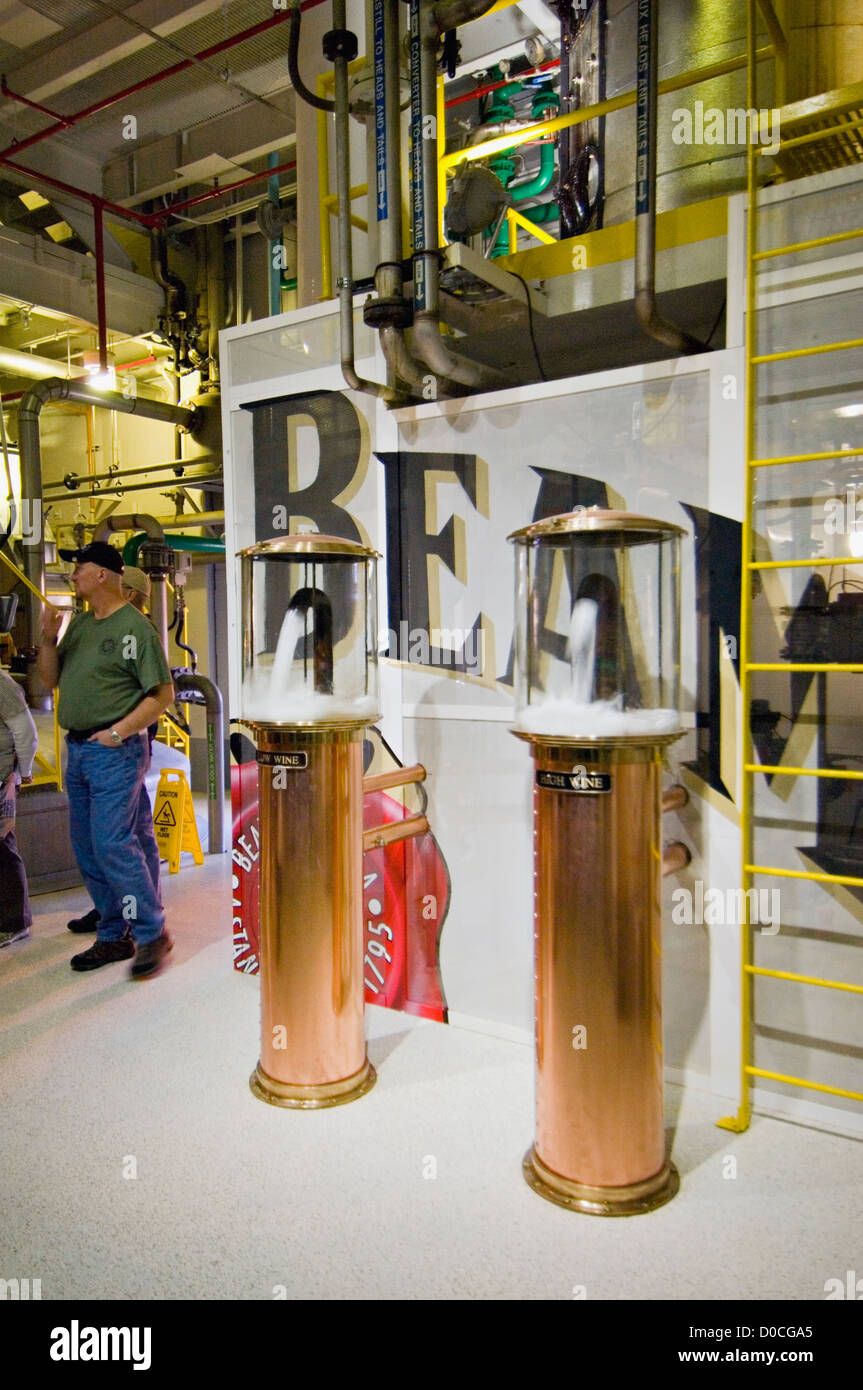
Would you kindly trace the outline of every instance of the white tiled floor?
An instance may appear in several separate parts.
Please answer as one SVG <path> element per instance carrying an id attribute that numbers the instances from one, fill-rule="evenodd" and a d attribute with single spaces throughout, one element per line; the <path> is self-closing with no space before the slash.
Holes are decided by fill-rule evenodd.
<path id="1" fill-rule="evenodd" d="M 258 1051 L 258 981 L 232 971 L 229 940 L 229 860 L 222 856 L 165 881 L 165 894 L 177 946 L 165 974 L 144 984 L 128 982 L 124 963 L 80 976 L 67 963 L 82 941 L 65 930 L 66 919 L 87 907 L 83 892 L 36 898 L 34 936 L 0 954 L 1 1277 L 41 1278 L 43 1298 L 270 1299 L 281 1284 L 289 1297 L 370 1298 L 572 1299 L 576 1284 L 592 1299 L 824 1299 L 824 1282 L 861 1266 L 860 1142 L 789 1123 L 757 1118 L 748 1133 L 736 1137 L 714 1127 L 720 1109 L 709 1096 L 668 1087 L 667 1116 L 682 1182 L 679 1197 L 656 1213 L 626 1220 L 604 1220 L 569 1213 L 539 1199 L 521 1179 L 521 1159 L 532 1138 L 532 1054 L 526 1046 L 371 1008 L 369 1053 L 380 1075 L 375 1090 L 355 1104 L 317 1112 L 282 1111 L 259 1103 L 247 1088 Z"/>

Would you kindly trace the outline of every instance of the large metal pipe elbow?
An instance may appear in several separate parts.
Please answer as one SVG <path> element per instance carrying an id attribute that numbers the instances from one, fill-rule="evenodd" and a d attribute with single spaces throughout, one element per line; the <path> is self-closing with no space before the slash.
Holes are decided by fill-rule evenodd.
<path id="1" fill-rule="evenodd" d="M 661 342 L 677 353 L 686 354 L 698 353 L 705 350 L 705 344 L 675 325 L 658 313 L 656 306 L 655 294 L 652 284 L 649 288 L 638 288 L 635 297 L 635 312 L 641 326 L 648 335 Z"/>
<path id="2" fill-rule="evenodd" d="M 441 0 L 432 7 L 432 21 L 438 35 L 459 27 L 483 16 L 493 7 L 495 0 Z"/>
<path id="3" fill-rule="evenodd" d="M 413 329 L 413 339 L 417 353 L 431 368 L 436 375 L 469 387 L 492 389 L 503 384 L 503 377 L 495 368 L 460 357 L 448 348 L 441 337 L 439 324 L 435 314 L 415 314 Z"/>
<path id="4" fill-rule="evenodd" d="M 101 523 L 94 534 L 93 539 L 99 541 L 104 540 L 110 533 L 128 530 L 144 531 L 148 538 L 165 543 L 164 531 L 156 518 L 149 514 L 113 514 Z"/>

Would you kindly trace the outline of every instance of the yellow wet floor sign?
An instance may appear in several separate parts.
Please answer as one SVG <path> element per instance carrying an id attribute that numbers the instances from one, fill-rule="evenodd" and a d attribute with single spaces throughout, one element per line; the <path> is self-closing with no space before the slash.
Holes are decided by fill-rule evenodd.
<path id="1" fill-rule="evenodd" d="M 157 789 L 153 820 L 155 835 L 161 859 L 167 859 L 172 874 L 179 870 L 181 852 L 186 851 L 192 853 L 196 865 L 203 864 L 204 857 L 202 852 L 194 815 L 191 792 L 184 773 L 180 769 L 162 769 Z"/>

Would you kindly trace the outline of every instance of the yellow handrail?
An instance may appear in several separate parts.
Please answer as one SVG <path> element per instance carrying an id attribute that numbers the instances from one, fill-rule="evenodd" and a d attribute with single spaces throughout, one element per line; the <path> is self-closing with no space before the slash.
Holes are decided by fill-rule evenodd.
<path id="1" fill-rule="evenodd" d="M 545 121 L 523 127 L 513 134 L 498 136 L 484 142 L 442 156 L 439 161 L 445 170 L 451 168 L 462 162 L 481 160 L 515 147 L 526 142 L 533 141 L 636 104 L 637 92 L 634 88 L 616 96 Z M 746 54 L 731 57 L 659 82 L 658 87 L 659 94 L 676 91 L 734 71 L 746 66 Z M 758 61 L 766 60 L 774 55 L 773 46 L 769 45 L 758 51 Z"/>
<path id="2" fill-rule="evenodd" d="M 744 919 L 740 927 L 741 993 L 741 1061 L 739 1106 L 736 1115 L 722 1117 L 717 1123 L 719 1127 L 736 1132 L 747 1130 L 751 1117 L 751 1100 L 748 1073 L 752 1043 L 752 994 L 751 975 L 752 935 L 750 930 L 748 889 L 750 876 L 747 866 L 752 832 L 751 809 L 751 784 L 745 775 L 741 778 L 740 825 L 742 858 L 741 879 L 744 889 Z M 747 185 L 745 355 L 745 457 L 748 464 L 755 456 L 755 404 L 756 400 L 754 354 L 756 334 L 754 258 L 757 250 L 757 196 L 756 167 L 751 144 L 747 144 Z M 740 662 L 741 703 L 744 714 L 742 722 L 742 760 L 744 767 L 754 761 L 749 711 L 751 702 L 750 631 L 750 588 L 744 581 L 741 585 Z M 747 0 L 747 107 L 756 110 L 757 70 L 755 0 Z M 744 563 L 753 552 L 754 472 L 748 465 L 745 471 L 745 490 L 741 544 Z"/>

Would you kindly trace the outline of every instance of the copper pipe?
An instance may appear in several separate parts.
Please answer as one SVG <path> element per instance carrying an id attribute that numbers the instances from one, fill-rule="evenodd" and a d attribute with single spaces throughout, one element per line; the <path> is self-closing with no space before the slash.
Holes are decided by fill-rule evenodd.
<path id="1" fill-rule="evenodd" d="M 255 1095 L 275 1105 L 308 1108 L 337 1104 L 365 1093 L 376 1079 L 366 1057 L 364 1026 L 362 861 L 362 731 L 326 734 L 258 727 L 258 746 L 261 847 L 260 861 L 261 1057 L 250 1084 Z"/>
<path id="2" fill-rule="evenodd" d="M 409 767 L 398 768 L 392 771 L 363 778 L 363 790 L 364 794 L 401 786 L 423 782 L 427 774 L 424 765 L 417 764 Z"/>
<path id="3" fill-rule="evenodd" d="M 680 784 L 673 784 L 665 789 L 662 793 L 661 802 L 661 808 L 663 813 L 681 808 L 687 805 L 689 801 L 689 795 L 687 789 Z"/>
<path id="4" fill-rule="evenodd" d="M 681 842 L 674 842 L 667 845 L 663 851 L 662 864 L 662 874 L 663 878 L 686 867 L 691 863 L 692 855 L 687 846 Z"/>
<path id="5" fill-rule="evenodd" d="M 425 814 L 418 814 L 401 820 L 373 827 L 363 832 L 363 852 L 392 843 L 414 837 L 426 832 L 430 828 Z"/>

